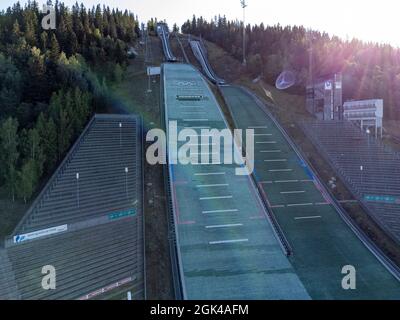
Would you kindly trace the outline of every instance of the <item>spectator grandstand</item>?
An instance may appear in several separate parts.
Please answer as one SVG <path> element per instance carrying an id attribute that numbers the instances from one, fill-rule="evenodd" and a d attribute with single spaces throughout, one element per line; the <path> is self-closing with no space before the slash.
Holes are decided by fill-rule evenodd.
<path id="1" fill-rule="evenodd" d="M 331 164 L 348 187 L 367 209 L 373 218 L 396 239 L 400 241 L 400 155 L 370 135 L 360 130 L 356 125 L 349 121 L 314 121 L 300 124 L 306 134 Z"/>
<path id="2" fill-rule="evenodd" d="M 9 238 L 5 242 L 5 250 L 0 252 L 0 259 L 9 276 L 0 279 L 0 298 L 43 299 L 76 299 L 113 284 L 123 281 L 134 288 L 133 298 L 145 298 L 144 283 L 143 224 L 142 204 L 143 190 L 141 159 L 141 122 L 138 117 L 130 115 L 95 115 L 69 153 Z M 55 290 L 43 290 L 41 286 L 42 275 L 41 270 L 44 265 L 55 266 L 57 286 Z M 5 284 L 5 279 L 15 280 Z"/>

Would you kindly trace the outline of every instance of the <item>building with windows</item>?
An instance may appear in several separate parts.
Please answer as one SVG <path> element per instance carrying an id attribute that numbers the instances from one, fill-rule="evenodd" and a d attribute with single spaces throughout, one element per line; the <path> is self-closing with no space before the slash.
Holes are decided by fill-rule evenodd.
<path id="1" fill-rule="evenodd" d="M 342 119 L 343 110 L 342 109 L 343 102 L 342 101 L 342 75 L 340 73 L 320 78 L 307 86 L 306 91 L 307 92 L 306 101 L 307 110 L 314 115 L 320 120 L 338 120 Z"/>
<path id="2" fill-rule="evenodd" d="M 375 134 L 377 137 L 379 133 L 382 137 L 383 125 L 383 99 L 369 99 L 371 100 L 348 101 L 344 103 L 343 108 L 343 115 L 344 119 L 352 121 L 357 122 L 362 130 L 371 128 L 371 127 L 375 128 Z"/>

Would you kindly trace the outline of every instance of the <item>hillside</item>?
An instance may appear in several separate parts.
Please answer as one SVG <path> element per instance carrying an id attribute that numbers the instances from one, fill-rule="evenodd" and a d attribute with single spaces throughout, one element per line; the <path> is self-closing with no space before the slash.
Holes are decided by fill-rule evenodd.
<path id="1" fill-rule="evenodd" d="M 324 32 L 313 30 L 309 30 L 302 26 L 265 25 L 262 23 L 258 25 L 246 25 L 246 55 L 248 63 L 248 69 L 254 79 L 262 74 L 271 84 L 283 70 L 292 70 L 296 75 L 299 93 L 303 92 L 309 78 L 310 60 L 312 64 L 312 75 L 313 79 L 319 79 L 335 73 L 341 73 L 343 77 L 343 92 L 344 100 L 377 99 L 385 99 L 385 118 L 391 120 L 400 119 L 400 92 L 398 88 L 400 84 L 400 49 L 387 44 L 369 43 L 357 39 L 343 40 L 336 36 L 331 36 Z M 242 59 L 242 33 L 243 27 L 240 21 L 236 20 L 230 21 L 224 16 L 219 16 L 209 21 L 201 17 L 194 17 L 183 24 L 181 29 L 183 34 L 191 34 L 216 43 L 228 53 L 237 59 Z M 313 54 L 309 56 L 311 49 Z"/>

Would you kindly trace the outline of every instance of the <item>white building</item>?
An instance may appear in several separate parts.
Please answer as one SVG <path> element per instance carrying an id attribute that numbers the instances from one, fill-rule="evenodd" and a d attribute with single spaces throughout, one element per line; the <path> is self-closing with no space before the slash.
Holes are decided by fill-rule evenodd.
<path id="1" fill-rule="evenodd" d="M 376 137 L 379 131 L 382 138 L 383 118 L 383 99 L 371 99 L 369 100 L 349 101 L 344 103 L 343 108 L 343 113 L 344 119 L 351 121 L 356 121 L 360 123 L 361 128 L 374 126 Z"/>

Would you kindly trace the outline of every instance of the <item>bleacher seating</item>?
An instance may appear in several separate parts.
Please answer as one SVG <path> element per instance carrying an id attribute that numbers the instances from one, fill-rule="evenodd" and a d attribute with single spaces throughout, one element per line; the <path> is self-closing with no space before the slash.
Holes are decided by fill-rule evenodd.
<path id="1" fill-rule="evenodd" d="M 40 240 L 28 242 L 9 248 L 8 252 L 9 258 L 12 263 L 21 299 L 76 299 L 84 295 L 131 276 L 136 278 L 131 284 L 137 288 L 133 293 L 134 299 L 143 299 L 143 272 L 142 235 L 138 234 L 140 230 L 140 217 L 135 217 L 76 231 L 70 232 Z M 56 270 L 56 290 L 43 290 L 41 286 L 42 277 L 41 268 L 46 265 L 53 265 Z"/>
<path id="2" fill-rule="evenodd" d="M 0 248 L 0 299 L 14 300 L 19 298 L 19 295 L 11 262 L 9 258 L 6 250 Z"/>
<path id="3" fill-rule="evenodd" d="M 96 115 L 90 123 L 13 233 L 6 241 L 6 249 L 0 256 L 0 263 L 9 274 L 0 278 L 0 298 L 23 299 L 75 299 L 132 276 L 130 286 L 134 286 L 133 299 L 144 299 L 144 275 L 142 194 L 141 149 L 141 124 L 138 118 L 132 115 Z M 61 233 L 43 237 L 17 244 L 13 243 L 13 236 L 58 226 L 68 224 L 68 230 Z M 46 265 L 53 265 L 56 269 L 57 289 L 48 291 L 41 288 L 41 268 Z M 120 212 L 127 214 L 120 217 L 112 215 Z"/>
<path id="4" fill-rule="evenodd" d="M 45 227 L 54 226 L 95 217 L 130 207 L 137 199 L 136 195 L 140 180 L 137 175 L 138 130 L 136 117 L 117 117 L 113 119 L 101 117 L 97 117 L 75 151 L 74 156 L 67 161 L 36 207 L 34 207 L 28 219 L 16 230 L 16 234 L 31 232 Z M 126 195 L 126 167 L 128 167 L 127 181 L 128 199 Z M 79 172 L 79 183 L 75 177 Z M 121 132 L 118 124 L 122 123 Z"/>
<path id="5" fill-rule="evenodd" d="M 305 133 L 327 159 L 356 196 L 364 203 L 371 215 L 388 231 L 400 241 L 400 154 L 385 145 L 380 141 L 360 130 L 356 125 L 349 121 L 314 121 L 301 124 Z M 387 203 L 382 197 L 388 197 L 391 203 Z"/>

